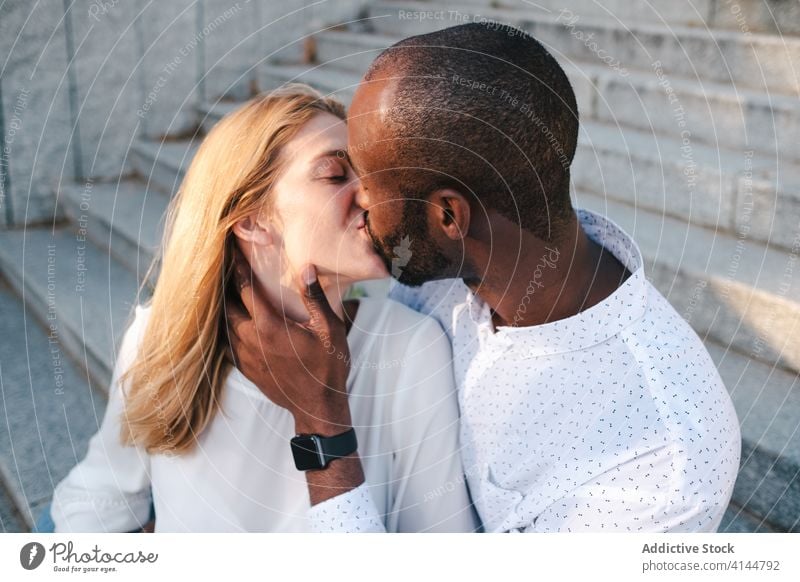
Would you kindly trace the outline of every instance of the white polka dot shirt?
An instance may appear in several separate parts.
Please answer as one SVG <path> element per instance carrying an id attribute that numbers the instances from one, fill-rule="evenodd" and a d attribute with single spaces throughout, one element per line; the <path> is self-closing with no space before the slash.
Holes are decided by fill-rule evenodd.
<path id="1" fill-rule="evenodd" d="M 572 317 L 539 326 L 493 328 L 490 308 L 459 279 L 432 282 L 414 289 L 395 283 L 389 296 L 439 320 L 452 343 L 461 417 L 460 438 L 468 486 L 486 532 L 620 531 L 625 532 L 715 532 L 730 499 L 739 464 L 741 444 L 738 419 L 718 372 L 699 337 L 645 277 L 642 255 L 632 238 L 609 219 L 581 209 L 577 213 L 587 235 L 608 250 L 632 273 L 630 277 L 604 301 Z M 311 508 L 311 518 L 317 531 L 382 531 L 381 520 L 364 485 Z M 357 516 L 347 512 L 347 507 L 358 507 Z"/>

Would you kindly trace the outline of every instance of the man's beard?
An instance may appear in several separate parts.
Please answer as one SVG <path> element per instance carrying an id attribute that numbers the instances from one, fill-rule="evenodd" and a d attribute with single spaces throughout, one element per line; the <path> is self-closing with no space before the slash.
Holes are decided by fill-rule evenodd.
<path id="1" fill-rule="evenodd" d="M 403 201 L 402 218 L 394 231 L 381 239 L 375 236 L 369 228 L 368 213 L 365 227 L 375 251 L 383 261 L 388 271 L 401 283 L 411 286 L 419 286 L 426 282 L 454 275 L 449 274 L 451 263 L 430 238 L 428 231 L 424 201 L 410 200 Z"/>

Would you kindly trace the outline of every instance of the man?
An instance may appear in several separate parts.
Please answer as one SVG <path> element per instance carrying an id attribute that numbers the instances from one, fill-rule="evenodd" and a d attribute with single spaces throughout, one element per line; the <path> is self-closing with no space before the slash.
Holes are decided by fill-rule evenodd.
<path id="1" fill-rule="evenodd" d="M 740 456 L 740 435 L 735 412 L 714 365 L 699 338 L 645 278 L 641 253 L 632 239 L 607 218 L 571 207 L 568 170 L 575 152 L 579 125 L 574 93 L 562 69 L 538 41 L 514 28 L 474 23 L 406 39 L 381 54 L 371 66 L 353 100 L 349 117 L 349 155 L 362 183 L 361 203 L 374 246 L 400 283 L 392 288 L 390 296 L 438 319 L 452 341 L 461 412 L 461 438 L 466 476 L 475 505 L 487 531 L 716 531 L 731 495 Z M 347 371 L 315 355 L 325 337 L 341 337 L 340 324 L 328 311 L 310 270 L 306 278 L 311 316 L 296 364 L 271 356 L 268 344 L 259 346 L 256 336 L 279 324 L 250 315 L 238 314 L 231 320 L 238 336 L 233 347 L 248 376 L 267 393 L 288 395 L 301 426 L 318 426 L 323 439 L 347 430 L 349 419 L 343 387 Z M 382 531 L 356 452 L 307 475 L 312 503 L 310 519 L 318 531 Z M 310 378 L 320 379 L 329 388 L 308 388 Z"/>

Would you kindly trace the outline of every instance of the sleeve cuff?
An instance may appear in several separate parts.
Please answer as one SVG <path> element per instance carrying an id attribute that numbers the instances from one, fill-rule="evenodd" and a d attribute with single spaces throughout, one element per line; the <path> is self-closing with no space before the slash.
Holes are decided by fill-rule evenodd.
<path id="1" fill-rule="evenodd" d="M 308 514 L 312 532 L 349 533 L 385 533 L 385 527 L 367 486 L 365 483 L 349 491 L 310 507 Z"/>

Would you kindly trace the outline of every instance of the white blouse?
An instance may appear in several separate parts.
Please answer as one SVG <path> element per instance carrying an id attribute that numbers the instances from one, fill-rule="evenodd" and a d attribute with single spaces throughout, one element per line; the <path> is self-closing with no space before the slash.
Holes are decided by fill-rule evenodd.
<path id="1" fill-rule="evenodd" d="M 231 368 L 222 391 L 222 413 L 217 413 L 191 453 L 183 455 L 148 454 L 138 447 L 122 446 L 119 439 L 123 399 L 118 377 L 131 363 L 150 309 L 138 305 L 133 322 L 125 334 L 113 374 L 109 400 L 101 428 L 90 440 L 86 456 L 55 488 L 51 512 L 57 532 L 129 531 L 147 522 L 152 493 L 156 516 L 155 532 L 207 532 L 230 531 L 291 532 L 313 531 L 307 515 L 310 505 L 305 474 L 295 469 L 288 440 L 295 434 L 292 415 L 267 399 L 237 368 Z M 451 364 L 451 347 L 437 322 L 391 300 L 363 297 L 348 338 L 352 361 L 348 383 L 351 411 L 369 491 L 387 531 L 473 531 L 478 525 L 467 492 L 458 445 L 458 408 Z"/>

